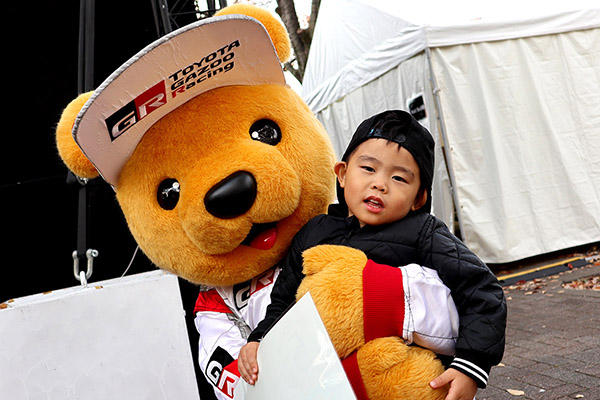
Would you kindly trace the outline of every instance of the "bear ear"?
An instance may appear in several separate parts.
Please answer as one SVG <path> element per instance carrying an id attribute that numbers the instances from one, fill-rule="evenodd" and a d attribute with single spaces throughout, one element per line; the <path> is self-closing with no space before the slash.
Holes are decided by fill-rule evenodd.
<path id="1" fill-rule="evenodd" d="M 73 125 L 78 114 L 86 102 L 91 96 L 93 92 L 88 92 L 80 95 L 65 108 L 58 123 L 56 131 L 56 142 L 59 155 L 68 168 L 76 175 L 80 177 L 89 179 L 97 177 L 99 173 L 93 165 L 86 157 L 76 143 L 72 135 L 72 131 Z"/>
<path id="2" fill-rule="evenodd" d="M 242 14 L 254 18 L 263 24 L 269 35 L 276 49 L 280 62 L 284 63 L 289 60 L 291 52 L 291 46 L 289 36 L 284 26 L 271 12 L 250 4 L 235 4 L 222 9 L 215 14 L 216 15 Z"/>

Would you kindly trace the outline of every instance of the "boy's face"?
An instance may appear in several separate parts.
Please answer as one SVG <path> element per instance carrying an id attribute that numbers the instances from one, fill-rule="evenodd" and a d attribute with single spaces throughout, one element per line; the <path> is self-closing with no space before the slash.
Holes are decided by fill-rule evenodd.
<path id="1" fill-rule="evenodd" d="M 369 139 L 358 146 L 350 156 L 348 162 L 338 162 L 334 168 L 340 185 L 344 190 L 344 197 L 348 207 L 350 215 L 356 216 L 361 226 L 368 225 L 380 225 L 396 221 L 405 217 L 411 210 L 415 211 L 424 205 L 427 199 L 427 191 L 420 190 L 420 173 L 418 165 L 410 152 L 394 143 L 384 139 Z"/>

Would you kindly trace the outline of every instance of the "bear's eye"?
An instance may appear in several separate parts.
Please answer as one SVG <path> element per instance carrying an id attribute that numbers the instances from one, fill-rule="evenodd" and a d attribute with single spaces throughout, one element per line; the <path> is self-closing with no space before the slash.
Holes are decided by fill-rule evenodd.
<path id="1" fill-rule="evenodd" d="M 179 182 L 175 179 L 169 178 L 162 181 L 159 185 L 157 191 L 157 200 L 160 207 L 166 210 L 170 210 L 174 209 L 178 202 L 180 195 L 180 187 Z"/>
<path id="2" fill-rule="evenodd" d="M 281 139 L 281 131 L 278 125 L 274 121 L 267 119 L 261 119 L 252 124 L 249 131 L 250 135 L 253 140 L 256 140 L 273 146 L 279 143 Z"/>

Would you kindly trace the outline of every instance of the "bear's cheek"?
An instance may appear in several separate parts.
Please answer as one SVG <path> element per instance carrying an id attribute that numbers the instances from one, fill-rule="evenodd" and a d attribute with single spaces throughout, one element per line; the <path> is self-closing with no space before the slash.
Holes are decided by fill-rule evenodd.
<path id="1" fill-rule="evenodd" d="M 159 267 L 171 270 L 170 265 L 174 256 L 188 256 L 193 247 L 188 244 L 189 240 L 181 227 L 177 210 L 166 211 L 160 208 L 156 201 L 156 194 L 152 195 L 147 189 L 143 190 L 140 186 L 117 190 L 117 197 L 131 233 L 142 250 Z M 189 247 L 186 251 L 185 247 Z"/>

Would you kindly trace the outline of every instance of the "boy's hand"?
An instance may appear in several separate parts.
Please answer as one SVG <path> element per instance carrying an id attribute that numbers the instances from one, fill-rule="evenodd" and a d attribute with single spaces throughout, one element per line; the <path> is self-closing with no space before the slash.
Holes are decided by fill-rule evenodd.
<path id="1" fill-rule="evenodd" d="M 254 385 L 258 375 L 257 351 L 259 346 L 259 342 L 249 342 L 241 348 L 238 358 L 238 371 L 240 372 L 240 376 L 250 385 Z"/>
<path id="2" fill-rule="evenodd" d="M 456 369 L 449 368 L 443 373 L 431 382 L 430 386 L 435 389 L 439 388 L 450 383 L 450 388 L 445 400 L 473 400 L 477 391 L 477 385 L 474 380 Z"/>

